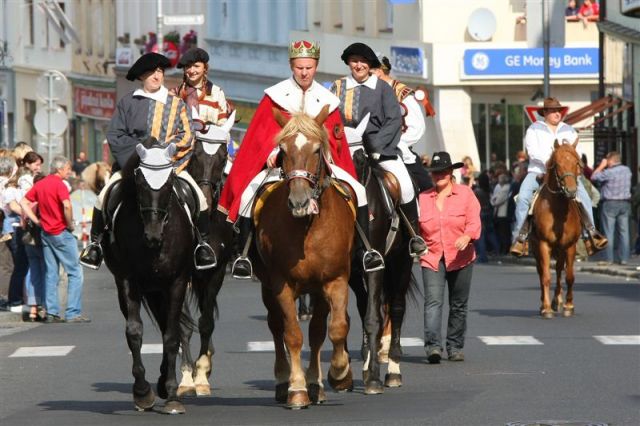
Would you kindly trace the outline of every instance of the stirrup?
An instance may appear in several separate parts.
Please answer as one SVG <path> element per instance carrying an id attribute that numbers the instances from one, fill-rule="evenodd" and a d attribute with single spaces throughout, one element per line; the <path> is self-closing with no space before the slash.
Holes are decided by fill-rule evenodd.
<path id="1" fill-rule="evenodd" d="M 215 268 L 217 265 L 217 259 L 215 253 L 209 244 L 205 242 L 200 242 L 194 250 L 193 254 L 194 258 L 194 262 L 196 270 L 205 270 Z M 204 249 L 209 251 L 213 259 L 213 261 L 203 265 L 199 265 L 197 261 L 197 253 L 199 249 Z"/>
<path id="2" fill-rule="evenodd" d="M 253 275 L 252 264 L 249 258 L 245 256 L 239 256 L 234 262 L 232 266 L 232 276 L 237 279 L 251 279 Z M 245 274 L 238 273 L 238 266 L 241 270 L 243 266 L 247 267 L 245 271 L 241 271 Z"/>
<path id="3" fill-rule="evenodd" d="M 81 252 L 79 262 L 81 265 L 90 269 L 97 270 L 99 269 L 102 263 L 103 259 L 103 254 L 102 249 L 99 243 L 95 241 L 91 241 Z M 88 257 L 92 249 L 96 249 L 96 261 L 95 263 Z"/>
<path id="4" fill-rule="evenodd" d="M 411 257 L 420 257 L 428 253 L 428 248 L 425 241 L 424 240 L 421 236 L 417 235 L 415 235 L 410 239 L 409 244 L 409 253 Z M 420 243 L 424 245 L 425 247 L 424 249 L 419 252 L 413 252 L 412 247 L 414 242 Z"/>
<path id="5" fill-rule="evenodd" d="M 366 251 L 363 255 L 362 262 L 363 266 L 363 270 L 367 273 L 373 272 L 381 270 L 385 268 L 385 264 L 383 256 L 376 250 L 372 248 L 371 249 Z M 376 266 L 372 268 L 366 268 L 365 257 L 368 256 L 378 257 L 380 261 L 380 265 Z"/>

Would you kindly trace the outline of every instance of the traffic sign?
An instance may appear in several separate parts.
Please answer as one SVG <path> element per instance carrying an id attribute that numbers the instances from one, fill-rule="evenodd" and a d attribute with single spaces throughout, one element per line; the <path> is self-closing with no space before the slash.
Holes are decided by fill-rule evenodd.
<path id="1" fill-rule="evenodd" d="M 203 25 L 205 21 L 204 14 L 200 14 L 196 15 L 163 15 L 163 24 L 168 26 L 191 25 Z"/>
<path id="2" fill-rule="evenodd" d="M 51 109 L 48 107 L 39 107 L 34 117 L 34 126 L 38 134 L 42 135 L 43 137 L 52 136 L 61 136 L 67 128 L 68 120 L 66 113 L 61 107 L 57 106 Z"/>
<path id="3" fill-rule="evenodd" d="M 63 100 L 68 88 L 68 81 L 64 74 L 56 70 L 47 70 L 36 80 L 36 95 L 39 100 L 46 103 L 50 101 L 56 102 L 57 101 Z"/>

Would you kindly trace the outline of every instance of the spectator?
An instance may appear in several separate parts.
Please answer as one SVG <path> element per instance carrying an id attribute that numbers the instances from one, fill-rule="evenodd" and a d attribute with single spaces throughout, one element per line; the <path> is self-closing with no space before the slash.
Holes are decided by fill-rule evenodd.
<path id="1" fill-rule="evenodd" d="M 60 156 L 55 156 L 51 164 L 51 174 L 36 183 L 26 195 L 21 204 L 27 216 L 36 224 L 42 226 L 42 235 L 43 252 L 45 263 L 45 274 L 46 322 L 51 323 L 69 322 L 80 323 L 91 321 L 82 315 L 82 298 L 83 274 L 78 259 L 77 241 L 72 233 L 74 227 L 73 223 L 72 208 L 69 197 L 69 191 L 63 180 L 69 178 L 71 171 L 71 163 L 67 158 Z M 58 295 L 59 273 L 60 263 L 64 268 L 68 277 L 68 286 L 67 303 L 65 319 L 61 319 Z M 32 203 L 38 203 L 40 218 L 36 216 L 32 208 Z"/>
<path id="2" fill-rule="evenodd" d="M 490 246 L 492 251 L 496 253 L 499 251 L 499 244 L 496 235 L 493 222 L 493 208 L 490 201 L 491 195 L 490 180 L 487 172 L 485 171 L 478 176 L 477 185 L 472 189 L 477 198 L 481 208 L 480 214 L 481 222 L 481 233 L 480 238 L 473 242 L 477 251 L 479 263 L 487 263 L 488 259 L 487 252 L 491 250 L 486 246 Z"/>
<path id="3" fill-rule="evenodd" d="M 601 215 L 601 224 L 603 231 L 610 242 L 604 253 L 606 257 L 605 262 L 610 263 L 614 261 L 614 246 L 617 246 L 616 261 L 621 264 L 627 264 L 629 257 L 629 221 L 631 206 L 630 202 L 631 194 L 631 172 L 629 168 L 621 163 L 621 158 L 618 152 L 612 151 L 604 158 L 592 174 L 592 181 L 600 183 L 602 200 Z"/>
<path id="4" fill-rule="evenodd" d="M 599 4 L 594 0 L 584 0 L 583 3 L 579 9 L 577 14 L 578 18 L 582 20 L 584 25 L 586 26 L 590 20 L 597 20 L 599 13 Z"/>
<path id="5" fill-rule="evenodd" d="M 583 153 L 581 156 L 581 161 L 583 165 L 583 176 L 590 181 L 593 170 L 590 166 L 589 168 L 587 157 L 586 154 Z"/>
<path id="6" fill-rule="evenodd" d="M 475 182 L 475 176 L 476 170 L 472 160 L 470 156 L 465 156 L 462 160 L 463 165 L 461 169 L 461 177 L 463 183 L 470 187 L 474 186 Z"/>
<path id="7" fill-rule="evenodd" d="M 73 164 L 72 169 L 76 177 L 80 177 L 82 173 L 83 170 L 90 164 L 86 157 L 86 156 L 85 152 L 81 151 L 80 152 L 75 160 Z"/>
<path id="8" fill-rule="evenodd" d="M 463 349 L 467 325 L 466 324 L 473 265 L 476 255 L 472 241 L 481 237 L 480 206 L 472 191 L 466 186 L 455 184 L 452 179 L 453 169 L 463 167 L 462 163 L 451 164 L 450 155 L 446 152 L 435 152 L 429 169 L 435 187 L 420 194 L 419 198 L 420 216 L 420 230 L 429 248 L 429 252 L 421 257 L 425 299 L 424 307 L 425 347 L 428 362 L 434 364 L 440 362 L 443 348 L 441 334 L 445 287 L 449 290 L 449 317 L 447 321 L 446 346 L 449 361 L 464 361 Z"/>
<path id="9" fill-rule="evenodd" d="M 511 171 L 514 181 L 521 183 L 526 176 L 529 163 L 528 162 L 528 157 L 525 151 L 522 150 L 517 152 L 516 157 L 516 161 L 512 163 L 511 167 Z"/>
<path id="10" fill-rule="evenodd" d="M 21 164 L 21 162 L 25 155 L 29 152 L 33 151 L 33 150 L 30 145 L 29 145 L 25 142 L 18 142 L 14 147 L 12 154 L 15 160 L 16 164 Z"/>
<path id="11" fill-rule="evenodd" d="M 567 4 L 567 6 L 565 10 L 565 17 L 577 17 L 578 12 L 578 8 L 576 4 L 576 0 L 569 0 Z"/>
<path id="12" fill-rule="evenodd" d="M 511 238 L 510 221 L 508 213 L 509 202 L 511 187 L 509 176 L 505 173 L 498 175 L 498 182 L 494 188 L 491 198 L 491 203 L 494 209 L 494 220 L 497 237 L 499 244 L 499 253 L 504 254 L 508 253 Z"/>

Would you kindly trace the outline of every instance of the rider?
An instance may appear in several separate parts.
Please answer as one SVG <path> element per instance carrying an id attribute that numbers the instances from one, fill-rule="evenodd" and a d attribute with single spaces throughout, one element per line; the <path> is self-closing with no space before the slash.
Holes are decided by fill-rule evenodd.
<path id="1" fill-rule="evenodd" d="M 371 68 L 379 68 L 381 64 L 374 52 L 370 47 L 362 43 L 354 43 L 347 47 L 340 57 L 350 69 L 351 74 L 334 82 L 331 91 L 340 98 L 340 111 L 345 125 L 356 127 L 369 112 L 371 118 L 363 135 L 364 146 L 367 152 L 383 169 L 393 174 L 399 182 L 401 191 L 401 203 L 400 208 L 410 223 L 415 235 L 411 238 L 409 250 L 412 257 L 417 257 L 426 253 L 427 245 L 419 235 L 418 222 L 418 210 L 415 190 L 407 169 L 400 156 L 401 152 L 398 146 L 402 133 L 402 121 L 401 108 L 390 85 L 383 83 L 378 85 L 378 77 L 370 74 Z"/>
<path id="2" fill-rule="evenodd" d="M 529 231 L 528 220 L 528 214 L 534 194 L 539 188 L 538 177 L 546 172 L 546 163 L 552 155 L 554 141 L 561 143 L 574 143 L 578 138 L 577 132 L 569 125 L 562 121 L 564 107 L 555 97 L 549 97 L 544 100 L 543 107 L 539 110 L 545 120 L 539 120 L 531 124 L 526 133 L 525 138 L 526 149 L 529 156 L 528 172 L 521 184 L 516 203 L 516 219 L 513 231 L 513 242 L 510 252 L 517 257 L 526 254 L 526 243 Z M 591 253 L 604 249 L 607 244 L 607 239 L 595 229 L 594 224 L 591 200 L 580 180 L 577 180 L 577 205 L 581 208 L 580 217 L 587 232 L 585 243 Z"/>
<path id="3" fill-rule="evenodd" d="M 274 138 L 280 131 L 280 127 L 273 116 L 272 108 L 277 108 L 287 115 L 298 112 L 304 112 L 312 116 L 318 115 L 324 106 L 328 104 L 330 113 L 324 123 L 329 139 L 333 175 L 339 179 L 347 182 L 354 190 L 358 198 L 358 207 L 357 220 L 365 230 L 368 230 L 368 213 L 365 190 L 357 181 L 355 170 L 345 138 L 341 119 L 337 109 L 339 101 L 336 97 L 314 79 L 320 54 L 319 44 L 306 41 L 294 41 L 289 48 L 290 67 L 292 71 L 291 77 L 267 89 L 248 128 L 220 197 L 219 210 L 229 215 L 227 219 L 234 222 L 239 219 L 240 236 L 245 246 L 250 230 L 249 208 L 240 205 L 253 197 L 257 186 L 269 177 L 268 172 L 260 172 L 266 164 L 269 169 L 275 167 L 279 148 L 274 146 Z M 249 257 L 241 256 L 234 263 L 232 272 L 236 278 L 251 278 L 252 268 Z M 384 263 L 380 254 L 373 249 L 364 253 L 363 260 L 366 270 L 380 269 Z"/>
<path id="4" fill-rule="evenodd" d="M 207 202 L 202 192 L 185 170 L 191 155 L 193 134 L 191 127 L 190 115 L 184 102 L 179 98 L 170 94 L 164 84 L 164 70 L 172 65 L 165 56 L 155 53 L 147 53 L 139 58 L 129 70 L 126 77 L 130 81 L 141 80 L 142 87 L 126 95 L 120 99 L 106 135 L 110 148 L 115 159 L 114 170 L 118 170 L 109 180 L 98 196 L 92 217 L 91 242 L 81 254 L 80 263 L 92 269 L 99 269 L 103 258 L 100 243 L 105 227 L 102 211 L 105 196 L 116 182 L 122 179 L 120 170 L 126 164 L 139 142 L 151 136 L 167 144 L 174 141 L 177 149 L 173 160 L 176 173 L 179 177 L 187 181 L 198 195 L 201 213 L 207 210 Z M 194 251 L 194 261 L 197 269 L 207 269 L 216 266 L 215 254 L 212 249 L 206 242 L 206 236 L 208 232 L 208 219 L 206 214 L 199 214 L 197 224 L 198 245 Z"/>
<path id="5" fill-rule="evenodd" d="M 380 67 L 371 69 L 372 74 L 389 84 L 392 88 L 401 107 L 402 123 L 402 133 L 398 147 L 401 152 L 401 158 L 411 176 L 415 181 L 421 191 L 431 188 L 433 184 L 429 174 L 422 165 L 417 154 L 410 148 L 417 143 L 423 136 L 425 132 L 425 115 L 419 105 L 419 99 L 424 103 L 425 93 L 421 90 L 415 91 L 405 84 L 391 77 L 390 74 L 392 66 L 388 58 L 379 54 Z"/>

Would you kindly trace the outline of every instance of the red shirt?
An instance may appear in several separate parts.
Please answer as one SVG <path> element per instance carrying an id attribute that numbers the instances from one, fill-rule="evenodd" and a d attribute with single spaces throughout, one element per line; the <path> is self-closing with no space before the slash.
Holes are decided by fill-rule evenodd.
<path id="1" fill-rule="evenodd" d="M 464 185 L 454 184 L 451 192 L 444 201 L 442 212 L 436 206 L 436 192 L 435 187 L 419 194 L 420 218 L 420 232 L 430 250 L 420 260 L 421 266 L 437 271 L 440 260 L 444 257 L 446 271 L 454 271 L 462 268 L 473 262 L 476 257 L 475 251 L 472 241 L 479 239 L 481 231 L 480 205 L 474 193 L 469 187 Z M 455 241 L 463 235 L 471 236 L 471 241 L 464 250 L 460 251 L 455 247 Z"/>
<path id="2" fill-rule="evenodd" d="M 282 130 L 274 118 L 272 108 L 278 108 L 286 117 L 291 114 L 274 102 L 269 96 L 265 95 L 260 103 L 244 137 L 230 173 L 223 187 L 218 208 L 228 215 L 228 220 L 233 221 L 237 219 L 242 194 L 253 178 L 261 171 L 274 147 L 274 137 Z M 355 170 L 343 129 L 342 121 L 337 107 L 325 120 L 324 125 L 328 132 L 330 149 L 333 162 L 356 178 Z"/>
<path id="3" fill-rule="evenodd" d="M 592 1 L 591 5 L 587 5 L 583 4 L 580 8 L 578 12 L 578 15 L 585 16 L 598 16 L 599 14 L 599 4 L 594 1 Z"/>
<path id="4" fill-rule="evenodd" d="M 63 200 L 69 200 L 70 196 L 69 192 L 61 177 L 55 174 L 50 174 L 36 183 L 27 193 L 25 196 L 27 200 L 38 203 L 38 207 L 42 229 L 49 234 L 53 235 L 57 235 L 66 229 L 67 226 L 64 214 Z"/>

